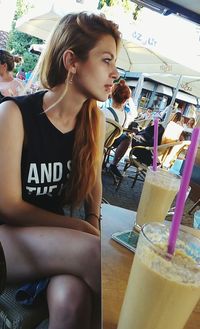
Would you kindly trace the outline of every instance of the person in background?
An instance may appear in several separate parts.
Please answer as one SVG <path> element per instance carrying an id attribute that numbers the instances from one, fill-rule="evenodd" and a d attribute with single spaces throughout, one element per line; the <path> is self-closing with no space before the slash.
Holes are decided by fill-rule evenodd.
<path id="1" fill-rule="evenodd" d="M 26 80 L 26 76 L 24 68 L 21 68 L 17 74 L 16 77 L 21 80 Z"/>
<path id="2" fill-rule="evenodd" d="M 24 93 L 24 86 L 22 82 L 18 79 L 14 78 L 12 72 L 16 63 L 20 63 L 21 62 L 21 58 L 20 57 L 11 55 L 8 51 L 1 49 L 0 50 L 0 91 L 3 96 L 16 96 L 20 95 Z"/>
<path id="3" fill-rule="evenodd" d="M 168 123 L 166 127 L 163 135 L 161 144 L 165 144 L 177 141 L 182 139 L 183 126 L 181 120 L 182 122 L 182 113 L 180 112 L 176 112 Z"/>
<path id="4" fill-rule="evenodd" d="M 0 215 L 3 225 L 0 225 L 0 240 L 4 250 L 7 268 L 7 282 L 27 282 L 49 278 L 46 289 L 49 312 L 49 329 L 101 329 L 100 307 L 101 299 L 100 222 L 100 209 L 102 197 L 102 187 L 101 176 L 105 130 L 105 117 L 97 105 L 96 100 L 103 102 L 107 99 L 114 82 L 119 77 L 115 64 L 121 35 L 116 24 L 108 20 L 103 16 L 81 12 L 68 14 L 62 18 L 57 25 L 39 62 L 39 75 L 41 85 L 44 89 L 36 93 L 13 98 L 5 97 L 0 106 L 0 188 L 2 197 L 0 199 Z M 85 220 L 64 215 L 63 207 L 67 204 L 73 209 L 83 203 L 85 204 Z"/>
<path id="5" fill-rule="evenodd" d="M 190 118 L 187 123 L 186 125 L 188 129 L 189 128 L 193 129 L 195 126 L 196 122 L 194 118 Z"/>
<path id="6" fill-rule="evenodd" d="M 152 147 L 154 144 L 154 121 L 152 120 L 145 129 L 142 130 L 133 136 L 132 141 L 132 149 L 136 146 L 148 146 Z M 153 160 L 151 151 L 145 149 L 141 149 L 137 148 L 133 151 L 133 155 L 135 155 L 139 161 L 147 165 L 151 165 Z M 162 140 L 163 132 L 164 134 L 164 129 L 162 125 L 163 124 L 159 122 L 158 129 L 158 145 L 160 145 Z"/>
<path id="7" fill-rule="evenodd" d="M 176 112 L 172 117 L 170 121 L 173 122 L 178 123 L 176 124 L 182 125 L 182 113 L 180 112 Z"/>
<path id="8" fill-rule="evenodd" d="M 187 123 L 183 125 L 183 131 L 181 135 L 181 140 L 191 140 L 192 133 L 193 129 L 195 126 L 196 122 L 194 118 L 190 118 Z"/>
<path id="9" fill-rule="evenodd" d="M 127 84 L 126 84 L 125 80 L 121 79 L 118 83 L 115 83 L 112 89 L 111 97 L 112 99 L 112 106 L 102 110 L 105 114 L 106 118 L 109 118 L 114 120 L 118 122 L 123 128 L 127 128 L 128 126 L 128 115 L 126 111 L 125 110 L 124 106 L 126 102 L 130 97 L 131 95 L 131 91 Z M 130 144 L 131 139 L 129 134 L 125 133 L 124 133 L 114 141 L 113 147 L 116 148 L 116 149 L 113 161 L 110 165 L 109 169 L 111 173 L 118 177 L 121 177 L 122 175 L 117 167 L 117 165 L 122 158 L 126 152 Z"/>
<path id="10" fill-rule="evenodd" d="M 153 107 L 148 107 L 146 111 L 141 113 L 137 118 L 134 119 L 138 121 L 141 120 L 148 120 L 152 119 Z"/>

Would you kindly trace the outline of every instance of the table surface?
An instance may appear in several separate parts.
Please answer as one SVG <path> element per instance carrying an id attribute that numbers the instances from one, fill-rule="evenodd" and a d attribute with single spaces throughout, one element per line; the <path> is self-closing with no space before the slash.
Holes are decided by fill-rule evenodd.
<path id="1" fill-rule="evenodd" d="M 130 251 L 113 240 L 111 238 L 112 233 L 132 229 L 136 213 L 129 210 L 111 205 L 103 204 L 102 207 L 102 232 L 101 236 L 102 252 L 102 284 L 103 306 L 103 329 L 117 329 L 117 324 L 122 303 L 129 275 L 130 270 L 134 256 L 134 253 Z M 200 300 L 188 321 L 184 329 L 195 329 L 200 328 Z M 187 227 L 187 229 L 200 238 L 200 230 L 195 230 L 191 228 Z"/>

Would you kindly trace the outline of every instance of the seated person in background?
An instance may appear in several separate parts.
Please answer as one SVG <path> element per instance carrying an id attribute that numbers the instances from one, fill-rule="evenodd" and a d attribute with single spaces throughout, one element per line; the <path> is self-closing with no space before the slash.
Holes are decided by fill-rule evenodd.
<path id="1" fill-rule="evenodd" d="M 194 117 L 190 118 L 186 125 L 187 128 L 189 128 L 193 129 L 195 126 L 196 122 L 194 118 L 192 118 Z"/>
<path id="2" fill-rule="evenodd" d="M 153 120 L 147 127 L 139 132 L 133 137 L 132 142 L 132 147 L 139 146 L 148 146 L 152 147 L 154 143 L 154 125 Z M 134 150 L 133 155 L 135 155 L 139 161 L 149 166 L 150 165 L 152 164 L 152 155 L 151 151 L 144 149 L 139 149 L 139 148 Z M 158 145 L 160 145 L 161 144 L 162 136 L 164 132 L 164 128 L 163 128 L 162 124 L 159 123 L 158 128 Z"/>
<path id="3" fill-rule="evenodd" d="M 180 140 L 183 129 L 183 127 L 181 124 L 182 113 L 178 112 L 174 114 L 172 118 L 167 125 L 163 135 L 161 144 L 165 144 Z"/>
<path id="4" fill-rule="evenodd" d="M 105 114 L 106 118 L 112 119 L 116 121 L 124 128 L 126 128 L 128 124 L 128 121 L 127 114 L 124 108 L 126 102 L 131 96 L 131 91 L 127 84 L 126 84 L 125 80 L 122 79 L 117 83 L 113 86 L 112 93 L 111 92 L 112 102 L 112 106 L 102 110 Z M 131 138 L 127 133 L 123 133 L 120 137 L 116 139 L 113 145 L 116 149 L 115 155 L 113 161 L 114 162 L 110 165 L 109 170 L 115 175 L 119 177 L 121 177 L 122 176 L 120 172 L 117 167 L 118 162 L 119 162 L 126 152 L 130 144 Z"/>
<path id="5" fill-rule="evenodd" d="M 130 132 L 137 134 L 140 130 L 139 125 L 136 121 L 132 121 L 128 126 L 127 130 Z"/>
<path id="6" fill-rule="evenodd" d="M 145 109 L 145 112 L 143 112 L 140 114 L 139 115 L 135 120 L 139 121 L 140 120 L 147 120 L 152 118 L 152 114 L 154 109 L 152 108 L 154 107 L 148 107 L 146 111 Z"/>
<path id="7" fill-rule="evenodd" d="M 12 74 L 13 68 L 14 70 L 15 63 L 19 63 L 21 61 L 21 57 L 11 55 L 8 51 L 0 49 L 0 91 L 3 96 L 16 96 L 20 95 L 24 93 L 24 86 L 21 80 L 14 78 Z"/>
<path id="8" fill-rule="evenodd" d="M 194 128 L 196 123 L 194 118 L 190 118 L 187 123 L 183 125 L 183 131 L 181 135 L 181 140 L 191 140 L 191 137 L 193 129 Z"/>
<path id="9" fill-rule="evenodd" d="M 180 112 L 176 112 L 172 117 L 170 121 L 174 122 L 180 125 L 182 125 L 182 113 Z"/>

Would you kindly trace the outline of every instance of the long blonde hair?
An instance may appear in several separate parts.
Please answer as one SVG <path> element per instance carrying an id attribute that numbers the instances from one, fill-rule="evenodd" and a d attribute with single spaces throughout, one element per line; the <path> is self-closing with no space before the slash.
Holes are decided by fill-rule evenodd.
<path id="1" fill-rule="evenodd" d="M 111 21 L 107 20 L 103 15 L 89 14 L 86 12 L 67 14 L 62 18 L 56 27 L 49 41 L 45 51 L 42 55 L 39 65 L 39 75 L 41 84 L 45 89 L 49 89 L 66 82 L 68 73 L 65 68 L 63 62 L 63 54 L 66 49 L 71 49 L 78 58 L 82 61 L 86 61 L 90 50 L 94 48 L 103 35 L 112 35 L 118 48 L 120 42 L 121 36 L 117 25 Z M 100 114 L 95 100 L 89 98 L 83 105 L 77 117 L 75 128 L 75 138 L 73 151 L 71 172 L 68 186 L 66 190 L 66 197 L 65 201 L 73 207 L 80 204 L 84 200 L 91 196 L 91 192 L 96 180 L 97 174 L 97 169 L 102 157 L 99 153 L 100 133 Z"/>

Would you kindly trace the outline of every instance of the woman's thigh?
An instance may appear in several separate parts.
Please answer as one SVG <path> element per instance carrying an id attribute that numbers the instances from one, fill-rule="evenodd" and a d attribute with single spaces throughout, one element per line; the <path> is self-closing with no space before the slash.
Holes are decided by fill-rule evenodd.
<path id="1" fill-rule="evenodd" d="M 0 228 L 0 240 L 4 250 L 6 261 L 8 281 L 23 281 L 48 276 L 63 274 L 70 274 L 75 275 L 81 278 L 94 290 L 100 288 L 100 241 L 98 237 L 82 232 L 63 228 L 51 227 L 13 227 L 2 225 Z"/>

